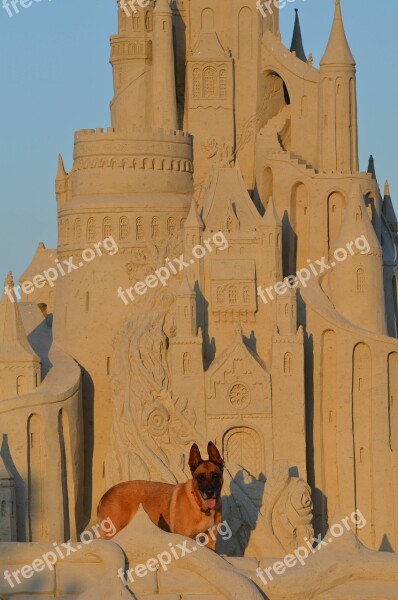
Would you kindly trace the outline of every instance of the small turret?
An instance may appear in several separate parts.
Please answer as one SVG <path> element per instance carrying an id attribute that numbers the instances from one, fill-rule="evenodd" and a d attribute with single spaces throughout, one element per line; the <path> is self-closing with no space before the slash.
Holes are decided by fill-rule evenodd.
<path id="1" fill-rule="evenodd" d="M 168 0 L 157 0 L 155 8 L 153 12 L 153 52 L 152 75 L 152 124 L 153 128 L 178 129 L 176 93 L 173 40 L 172 11 Z"/>
<path id="2" fill-rule="evenodd" d="M 357 110 L 356 89 L 356 76 L 355 61 L 350 50 L 345 33 L 342 17 L 340 0 L 335 0 L 335 13 L 332 29 L 327 47 L 320 64 L 319 103 L 320 108 L 319 115 L 319 168 L 323 170 L 342 173 L 357 173 L 359 168 L 358 155 Z"/>
<path id="3" fill-rule="evenodd" d="M 356 184 L 352 189 L 339 235 L 333 247 L 333 256 L 331 264 L 334 268 L 331 278 L 331 298 L 337 311 L 349 321 L 359 327 L 381 335 L 387 335 L 385 307 L 385 298 L 383 276 L 383 263 L 382 250 L 375 231 L 368 215 L 360 185 Z"/>
<path id="4" fill-rule="evenodd" d="M 181 285 L 176 294 L 176 301 L 177 315 L 176 319 L 177 331 L 177 337 L 197 337 L 197 332 L 196 309 L 196 304 L 195 300 L 196 296 L 189 283 L 187 276 L 185 274 Z"/>
<path id="5" fill-rule="evenodd" d="M 271 285 L 281 280 L 283 275 L 282 266 L 282 223 L 277 213 L 272 196 L 269 200 L 267 208 L 261 222 L 262 239 L 266 249 L 267 265 L 267 278 L 266 285 Z"/>
<path id="6" fill-rule="evenodd" d="M 307 62 L 307 58 L 305 52 L 303 44 L 299 17 L 298 14 L 298 9 L 295 9 L 295 21 L 292 41 L 290 51 L 295 53 L 298 58 L 304 62 Z"/>
<path id="7" fill-rule="evenodd" d="M 55 189 L 57 202 L 61 203 L 65 202 L 68 198 L 67 199 L 68 185 L 68 174 L 65 169 L 63 159 L 60 153 L 58 156 L 58 165 L 56 177 L 55 182 Z"/>
<path id="8" fill-rule="evenodd" d="M 0 302 L 0 379 L 1 383 L 0 400 L 26 394 L 32 391 L 40 384 L 40 360 L 31 347 L 27 338 L 20 314 L 14 288 L 13 278 L 11 272 L 7 276 L 4 285 L 4 294 Z"/>

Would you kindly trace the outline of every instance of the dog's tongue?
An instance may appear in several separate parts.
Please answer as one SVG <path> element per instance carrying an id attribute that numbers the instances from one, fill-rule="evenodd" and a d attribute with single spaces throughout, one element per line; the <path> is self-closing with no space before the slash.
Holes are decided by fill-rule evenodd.
<path id="1" fill-rule="evenodd" d="M 205 505 L 207 509 L 214 509 L 216 505 L 216 500 L 214 499 L 209 499 L 205 500 Z"/>

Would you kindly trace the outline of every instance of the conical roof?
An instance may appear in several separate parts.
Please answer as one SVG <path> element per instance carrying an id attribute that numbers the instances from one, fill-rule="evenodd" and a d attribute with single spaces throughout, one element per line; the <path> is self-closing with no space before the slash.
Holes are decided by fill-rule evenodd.
<path id="1" fill-rule="evenodd" d="M 50 267 L 54 265 L 54 261 L 57 257 L 57 249 L 47 249 L 42 241 L 40 242 L 33 257 L 31 262 L 27 268 L 21 276 L 19 280 L 21 283 L 27 280 L 31 280 L 37 275 L 41 273 Z"/>
<path id="2" fill-rule="evenodd" d="M 172 9 L 171 9 L 169 0 L 157 0 L 156 3 L 154 10 L 154 13 L 163 14 L 168 14 L 172 15 Z"/>
<path id="3" fill-rule="evenodd" d="M 192 200 L 189 213 L 187 218 L 184 224 L 184 227 L 191 227 L 203 229 L 204 225 L 200 216 L 198 212 L 196 201 L 193 199 Z"/>
<path id="4" fill-rule="evenodd" d="M 178 289 L 177 293 L 177 297 L 179 297 L 194 296 L 195 294 L 189 283 L 189 281 L 186 273 L 184 273 L 180 287 Z"/>
<path id="5" fill-rule="evenodd" d="M 342 16 L 340 0 L 335 0 L 335 10 L 334 19 L 331 32 L 326 50 L 320 62 L 320 66 L 333 65 L 346 65 L 355 66 L 355 60 L 351 52 L 345 32 Z"/>
<path id="6" fill-rule="evenodd" d="M 296 7 L 295 12 L 295 21 L 293 33 L 292 41 L 290 49 L 291 52 L 295 52 L 297 57 L 304 62 L 307 62 L 307 58 L 304 49 L 300 24 L 298 13 L 298 9 Z"/>
<path id="7" fill-rule="evenodd" d="M 372 175 L 372 176 L 375 180 L 377 179 L 376 174 L 375 167 L 375 163 L 373 155 L 370 155 L 369 159 L 368 168 L 367 172 Z"/>
<path id="8" fill-rule="evenodd" d="M 4 293 L 0 303 L 0 361 L 5 362 L 27 362 L 39 361 L 38 357 L 34 352 L 29 343 L 25 331 L 20 314 L 16 297 L 13 289 L 14 285 L 12 274 L 9 273 L 4 284 Z"/>
<path id="9" fill-rule="evenodd" d="M 281 226 L 282 224 L 275 207 L 273 197 L 270 197 L 265 213 L 262 219 L 262 226 L 272 227 Z"/>
<path id="10" fill-rule="evenodd" d="M 393 205 L 388 181 L 386 181 L 384 191 L 384 199 L 382 207 L 382 211 L 387 222 L 390 227 L 396 232 L 397 226 L 397 219 L 395 211 Z"/>
<path id="11" fill-rule="evenodd" d="M 360 184 L 354 184 L 348 201 L 341 228 L 337 239 L 333 246 L 333 251 L 339 248 L 346 248 L 347 243 L 354 242 L 358 237 L 365 236 L 370 248 L 369 253 L 378 256 L 382 256 L 382 250 L 380 244 L 366 208 L 362 191 Z M 360 250 L 354 245 L 353 250 L 355 254 L 359 254 Z"/>

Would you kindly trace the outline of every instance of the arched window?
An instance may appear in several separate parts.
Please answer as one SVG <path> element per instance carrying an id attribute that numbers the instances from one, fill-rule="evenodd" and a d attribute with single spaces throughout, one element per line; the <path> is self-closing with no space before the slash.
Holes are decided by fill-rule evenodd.
<path id="1" fill-rule="evenodd" d="M 87 224 L 87 240 L 90 241 L 95 241 L 96 232 L 96 228 L 95 219 L 93 218 L 89 218 Z"/>
<path id="2" fill-rule="evenodd" d="M 157 239 L 159 237 L 160 233 L 160 221 L 159 217 L 153 217 L 151 227 L 151 234 L 153 239 Z"/>
<path id="3" fill-rule="evenodd" d="M 222 287 L 218 287 L 217 290 L 217 304 L 223 304 L 224 302 L 224 291 Z"/>
<path id="4" fill-rule="evenodd" d="M 236 304 L 237 302 L 237 290 L 235 286 L 230 286 L 229 291 L 229 300 L 230 304 Z"/>
<path id="5" fill-rule="evenodd" d="M 200 72 L 199 68 L 195 68 L 193 71 L 193 94 L 194 98 L 196 98 L 200 97 Z"/>
<path id="6" fill-rule="evenodd" d="M 18 376 L 16 381 L 17 395 L 22 395 L 26 393 L 27 393 L 27 381 L 25 376 L 21 375 L 22 376 Z"/>
<path id="7" fill-rule="evenodd" d="M 128 221 L 127 217 L 123 216 L 122 216 L 119 221 L 119 237 L 121 241 L 124 241 L 128 239 Z"/>
<path id="8" fill-rule="evenodd" d="M 357 292 L 361 293 L 365 292 L 365 272 L 363 268 L 359 268 L 357 271 Z"/>
<path id="9" fill-rule="evenodd" d="M 171 235 L 172 235 L 176 232 L 177 226 L 176 220 L 174 218 L 170 217 L 168 220 L 167 225 L 168 234 Z"/>
<path id="10" fill-rule="evenodd" d="M 221 98 L 225 98 L 227 94 L 227 90 L 226 88 L 227 84 L 226 75 L 226 71 L 227 70 L 223 69 L 220 71 L 219 86 L 220 96 Z"/>
<path id="11" fill-rule="evenodd" d="M 284 358 L 284 373 L 288 375 L 292 375 L 293 369 L 293 358 L 292 354 L 288 352 L 289 353 L 285 353 Z"/>
<path id="12" fill-rule="evenodd" d="M 138 241 L 142 241 L 144 236 L 143 233 L 144 226 L 143 225 L 143 217 L 138 217 L 136 220 L 136 240 Z"/>
<path id="13" fill-rule="evenodd" d="M 80 218 L 76 218 L 74 224 L 74 241 L 80 241 L 81 235 L 81 220 Z"/>
<path id="14" fill-rule="evenodd" d="M 112 221 L 110 217 L 105 217 L 103 221 L 103 235 L 104 239 L 110 237 L 112 234 Z"/>
<path id="15" fill-rule="evenodd" d="M 152 16 L 150 11 L 147 11 L 145 17 L 145 27 L 147 31 L 151 31 L 152 29 Z"/>
<path id="16" fill-rule="evenodd" d="M 245 286 L 243 290 L 243 300 L 244 304 L 249 304 L 250 300 L 250 290 L 248 286 Z"/>
<path id="17" fill-rule="evenodd" d="M 214 67 L 205 67 L 203 74 L 203 86 L 204 94 L 203 94 L 205 98 L 211 98 L 215 96 L 216 84 L 216 73 Z"/>
<path id="18" fill-rule="evenodd" d="M 183 372 L 184 374 L 193 372 L 192 371 L 192 363 L 191 356 L 190 354 L 186 352 L 183 356 Z"/>
<path id="19" fill-rule="evenodd" d="M 0 514 L 2 518 L 6 517 L 6 502 L 4 499 L 1 503 L 1 505 Z"/>

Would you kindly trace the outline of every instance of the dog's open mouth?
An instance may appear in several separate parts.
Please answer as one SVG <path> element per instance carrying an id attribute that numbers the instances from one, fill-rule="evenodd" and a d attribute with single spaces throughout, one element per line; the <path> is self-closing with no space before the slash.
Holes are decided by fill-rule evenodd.
<path id="1" fill-rule="evenodd" d="M 205 498 L 203 494 L 201 494 L 202 496 L 203 501 L 205 505 L 206 509 L 210 510 L 215 508 L 217 500 L 214 498 Z"/>

